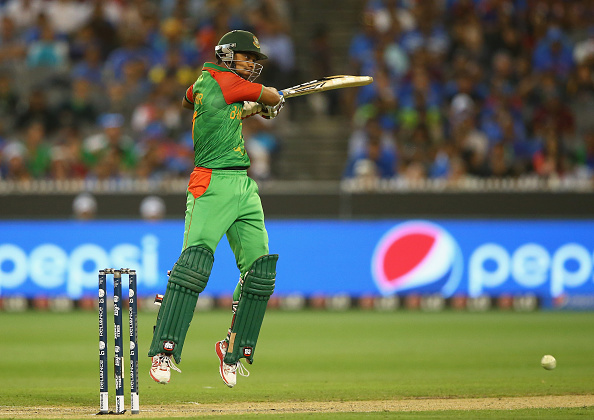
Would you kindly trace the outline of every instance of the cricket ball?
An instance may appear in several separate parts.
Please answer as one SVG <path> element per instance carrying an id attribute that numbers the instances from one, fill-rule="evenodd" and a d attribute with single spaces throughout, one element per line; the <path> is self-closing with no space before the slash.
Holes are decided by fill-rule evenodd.
<path id="1" fill-rule="evenodd" d="M 552 370 L 555 369 L 556 365 L 556 359 L 551 355 L 544 355 L 541 359 L 541 365 L 544 369 L 548 370 Z"/>

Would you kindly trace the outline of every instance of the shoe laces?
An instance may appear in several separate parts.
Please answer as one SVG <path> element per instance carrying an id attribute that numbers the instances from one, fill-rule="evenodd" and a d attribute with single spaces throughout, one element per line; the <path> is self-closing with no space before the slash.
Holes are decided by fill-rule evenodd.
<path id="1" fill-rule="evenodd" d="M 250 373 L 244 365 L 239 361 L 237 363 L 230 365 L 225 364 L 230 373 L 237 373 L 242 376 L 247 377 L 251 374 Z"/>
<path id="2" fill-rule="evenodd" d="M 170 356 L 164 354 L 160 356 L 160 364 L 164 364 L 168 367 L 180 373 L 181 373 L 181 371 L 173 362 Z"/>

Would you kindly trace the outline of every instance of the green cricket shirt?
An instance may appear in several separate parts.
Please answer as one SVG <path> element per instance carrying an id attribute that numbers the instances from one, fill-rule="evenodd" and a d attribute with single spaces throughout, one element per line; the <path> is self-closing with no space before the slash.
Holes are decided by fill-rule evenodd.
<path id="1" fill-rule="evenodd" d="M 234 167 L 250 167 L 250 161 L 245 149 L 242 131 L 242 121 L 241 117 L 244 101 L 259 101 L 263 91 L 263 85 L 247 81 L 225 67 L 210 63 L 205 63 L 201 74 L 194 84 L 187 89 L 185 99 L 194 106 L 192 134 L 193 138 L 195 157 L 194 166 L 215 169 Z"/>

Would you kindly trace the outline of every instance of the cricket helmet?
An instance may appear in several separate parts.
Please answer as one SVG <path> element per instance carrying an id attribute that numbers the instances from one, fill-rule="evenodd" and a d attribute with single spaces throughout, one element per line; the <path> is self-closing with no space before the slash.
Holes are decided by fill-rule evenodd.
<path id="1" fill-rule="evenodd" d="M 269 58 L 260 51 L 260 45 L 257 37 L 250 32 L 241 30 L 234 30 L 224 35 L 215 47 L 215 54 L 228 68 L 236 73 L 235 68 L 235 63 L 242 60 L 235 60 L 235 52 L 255 54 L 257 60 L 263 60 Z M 257 78 L 262 70 L 262 65 L 255 62 L 248 80 L 252 81 Z"/>

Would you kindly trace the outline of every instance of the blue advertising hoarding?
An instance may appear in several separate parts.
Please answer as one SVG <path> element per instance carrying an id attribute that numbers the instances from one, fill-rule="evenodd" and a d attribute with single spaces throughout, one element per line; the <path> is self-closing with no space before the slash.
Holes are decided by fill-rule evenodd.
<path id="1" fill-rule="evenodd" d="M 279 253 L 276 293 L 280 295 L 299 293 L 306 295 L 347 293 L 354 296 L 420 293 L 440 293 L 446 297 L 457 295 L 474 296 L 531 293 L 546 301 L 572 295 L 594 295 L 593 265 L 594 255 L 594 221 L 414 220 L 343 221 L 321 220 L 276 220 L 267 222 L 271 253 Z M 74 299 L 97 294 L 97 269 L 126 267 L 138 270 L 139 295 L 148 296 L 165 292 L 167 273 L 180 255 L 184 221 L 145 222 L 141 221 L 1 221 L 0 226 L 0 296 L 68 296 Z M 231 294 L 239 276 L 231 250 L 224 237 L 215 253 L 215 264 L 206 292 L 213 295 Z"/>

